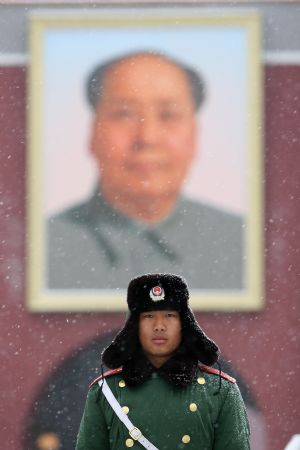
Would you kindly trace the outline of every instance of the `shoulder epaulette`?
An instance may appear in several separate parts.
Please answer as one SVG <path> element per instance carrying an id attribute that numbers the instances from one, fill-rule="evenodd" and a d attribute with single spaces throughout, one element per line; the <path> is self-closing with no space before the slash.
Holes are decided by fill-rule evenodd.
<path id="1" fill-rule="evenodd" d="M 103 378 L 105 378 L 113 375 L 118 374 L 122 371 L 122 368 L 116 368 L 118 369 L 113 369 L 106 372 L 102 375 L 99 376 L 90 383 L 89 388 L 90 388 L 99 381 Z"/>
<path id="2" fill-rule="evenodd" d="M 230 382 L 235 384 L 237 380 L 226 373 L 218 370 L 219 369 L 214 368 L 204 365 L 199 365 L 200 370 L 204 372 L 216 375 L 218 375 Z"/>

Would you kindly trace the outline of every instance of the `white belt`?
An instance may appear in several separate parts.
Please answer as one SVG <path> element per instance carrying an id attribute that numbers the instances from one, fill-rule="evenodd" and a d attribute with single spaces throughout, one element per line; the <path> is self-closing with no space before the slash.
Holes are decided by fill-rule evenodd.
<path id="1" fill-rule="evenodd" d="M 129 431 L 129 435 L 135 440 L 137 441 L 147 449 L 150 450 L 160 450 L 152 444 L 149 440 L 144 437 L 141 431 L 136 427 L 132 423 L 128 417 L 124 412 L 121 407 L 108 385 L 104 377 L 103 379 L 98 382 L 99 385 L 102 389 L 102 391 L 108 402 L 116 414 Z"/>

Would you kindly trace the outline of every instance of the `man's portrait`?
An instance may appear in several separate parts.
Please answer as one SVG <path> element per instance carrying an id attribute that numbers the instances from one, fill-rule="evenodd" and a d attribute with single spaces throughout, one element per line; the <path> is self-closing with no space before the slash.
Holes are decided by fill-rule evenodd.
<path id="1" fill-rule="evenodd" d="M 153 35 L 150 28 L 142 31 L 117 29 L 87 30 L 85 37 L 82 29 L 74 36 L 74 32 L 45 32 L 45 80 L 49 83 L 44 95 L 43 154 L 44 194 L 40 222 L 43 247 L 41 276 L 43 287 L 51 296 L 58 292 L 60 296 L 76 292 L 81 296 L 125 288 L 128 279 L 140 273 L 169 272 L 187 276 L 191 288 L 199 294 L 224 296 L 227 292 L 247 293 L 252 282 L 248 265 L 250 240 L 259 250 L 258 233 L 253 232 L 250 217 L 254 212 L 249 183 L 253 170 L 248 167 L 249 129 L 247 122 L 249 102 L 247 63 L 245 52 L 247 45 L 247 33 L 234 28 L 226 30 L 188 30 L 182 35 L 167 26 Z M 89 56 L 85 58 L 77 86 L 74 80 L 79 59 L 72 50 L 84 55 L 84 47 Z M 76 105 L 76 95 L 80 97 L 86 112 L 81 121 Z M 104 37 L 116 36 L 105 50 L 96 44 Z M 199 39 L 199 48 L 185 52 L 195 38 Z M 70 58 L 70 68 L 60 67 L 63 58 Z M 74 105 L 72 107 L 72 90 L 76 90 Z M 62 105 L 64 113 L 56 105 L 58 98 Z M 139 42 L 133 43 L 133 36 L 138 36 Z M 57 50 L 60 42 L 62 46 L 58 57 Z M 60 100 L 66 87 L 65 100 Z"/>

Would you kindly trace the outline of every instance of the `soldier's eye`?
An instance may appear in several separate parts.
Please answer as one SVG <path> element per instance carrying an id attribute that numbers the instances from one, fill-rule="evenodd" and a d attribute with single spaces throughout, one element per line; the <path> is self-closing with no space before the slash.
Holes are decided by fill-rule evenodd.
<path id="1" fill-rule="evenodd" d="M 151 318 L 154 316 L 151 314 L 147 314 L 143 315 L 143 318 Z"/>

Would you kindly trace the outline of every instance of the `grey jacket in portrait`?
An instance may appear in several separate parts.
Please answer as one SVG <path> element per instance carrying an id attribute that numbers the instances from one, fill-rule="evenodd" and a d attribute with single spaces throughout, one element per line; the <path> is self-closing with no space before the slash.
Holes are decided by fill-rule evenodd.
<path id="1" fill-rule="evenodd" d="M 47 223 L 47 269 L 46 273 L 47 287 L 53 289 L 96 289 L 125 288 L 131 278 L 141 273 L 160 272 L 176 273 L 187 278 L 190 287 L 194 289 L 241 289 L 244 285 L 244 227 L 242 217 L 184 198 L 179 199 L 171 215 L 159 224 L 146 225 L 126 217 L 106 203 L 100 193 L 94 193 L 89 200 L 73 207 L 49 219 Z"/>

